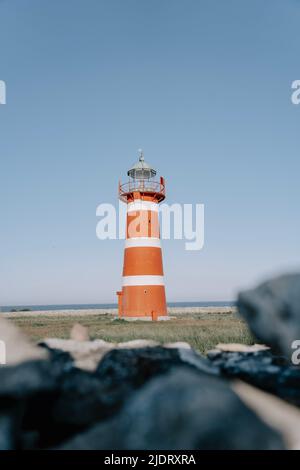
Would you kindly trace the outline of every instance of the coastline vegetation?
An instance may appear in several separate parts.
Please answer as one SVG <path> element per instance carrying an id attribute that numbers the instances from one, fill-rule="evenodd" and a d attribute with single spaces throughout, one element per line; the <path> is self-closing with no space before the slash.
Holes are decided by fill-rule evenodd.
<path id="1" fill-rule="evenodd" d="M 74 317 L 55 314 L 51 317 L 47 316 L 27 317 L 12 317 L 11 321 L 22 329 L 26 335 L 36 342 L 45 338 L 54 337 L 66 339 L 70 337 L 70 331 L 74 323 L 80 323 L 88 328 L 91 339 L 101 339 L 112 342 L 121 342 L 139 339 L 155 340 L 161 344 L 165 343 L 183 341 L 188 343 L 196 350 L 205 354 L 208 350 L 212 349 L 219 343 L 234 343 L 253 344 L 255 340 L 244 321 L 235 313 L 203 313 L 199 314 L 177 314 L 168 321 L 154 322 L 139 321 L 131 322 L 116 319 L 111 314 L 99 315 L 86 315 Z"/>

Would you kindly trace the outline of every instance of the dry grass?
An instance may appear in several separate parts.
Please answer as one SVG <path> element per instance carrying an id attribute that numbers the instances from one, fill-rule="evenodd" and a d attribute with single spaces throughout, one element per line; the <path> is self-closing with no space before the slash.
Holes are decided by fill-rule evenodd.
<path id="1" fill-rule="evenodd" d="M 194 348 L 203 354 L 220 342 L 224 343 L 235 342 L 246 344 L 253 344 L 254 340 L 245 323 L 234 313 L 204 313 L 200 314 L 190 314 L 178 315 L 167 322 L 127 322 L 123 320 L 117 320 L 109 314 L 96 316 L 88 315 L 77 317 L 55 315 L 49 318 L 45 316 L 33 317 L 20 317 L 12 318 L 11 321 L 20 327 L 34 342 L 49 337 L 68 338 L 72 325 L 78 322 L 89 328 L 90 335 L 92 339 L 98 338 L 113 342 L 119 342 L 137 339 L 148 339 L 155 340 L 161 343 L 180 341 L 186 341 Z"/>

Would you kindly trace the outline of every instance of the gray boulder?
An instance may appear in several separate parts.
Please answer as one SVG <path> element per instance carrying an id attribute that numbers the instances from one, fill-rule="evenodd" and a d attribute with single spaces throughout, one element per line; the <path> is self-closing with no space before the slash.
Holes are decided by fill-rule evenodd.
<path id="1" fill-rule="evenodd" d="M 290 358 L 293 351 L 291 347 L 294 340 L 300 340 L 300 274 L 292 274 L 282 276 L 264 283 L 254 289 L 243 292 L 239 294 L 237 305 L 240 313 L 245 319 L 253 333 L 258 339 L 271 346 L 274 350 L 284 354 L 286 357 Z"/>
<path id="2" fill-rule="evenodd" d="M 118 449 L 122 450 L 137 449 L 155 450 L 236 449 L 280 449 L 284 447 L 280 436 L 265 424 L 249 409 L 242 402 L 223 380 L 197 372 L 185 367 L 177 367 L 168 374 L 154 379 L 133 395 L 124 408 L 117 419 L 104 422 L 77 436 L 63 445 L 61 449 Z"/>

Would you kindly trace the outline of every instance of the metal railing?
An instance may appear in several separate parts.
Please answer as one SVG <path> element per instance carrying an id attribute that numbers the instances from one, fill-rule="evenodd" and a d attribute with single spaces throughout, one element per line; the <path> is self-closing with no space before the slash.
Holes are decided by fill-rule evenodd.
<path id="1" fill-rule="evenodd" d="M 134 180 L 123 184 L 119 183 L 119 196 L 121 197 L 133 192 L 137 191 L 138 192 L 146 192 L 158 194 L 165 196 L 165 186 L 164 181 L 162 178 L 161 181 L 141 180 Z"/>

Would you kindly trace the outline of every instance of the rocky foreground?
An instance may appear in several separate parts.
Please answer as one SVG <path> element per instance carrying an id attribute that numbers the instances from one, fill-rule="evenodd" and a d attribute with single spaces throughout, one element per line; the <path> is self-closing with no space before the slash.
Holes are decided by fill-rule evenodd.
<path id="1" fill-rule="evenodd" d="M 37 346 L 31 345 L 13 325 L 4 319 L 0 319 L 0 339 L 6 343 L 7 364 L 0 367 L 0 449 L 165 449 L 169 450 L 192 449 L 269 449 L 300 448 L 300 368 L 291 363 L 291 344 L 300 337 L 300 274 L 280 278 L 266 283 L 253 291 L 242 293 L 238 300 L 238 308 L 259 340 L 268 346 L 219 345 L 204 358 L 184 343 L 159 345 L 154 342 L 137 341 L 115 344 L 99 340 L 90 341 L 86 330 L 79 325 L 75 326 L 69 340 L 47 339 Z"/>

